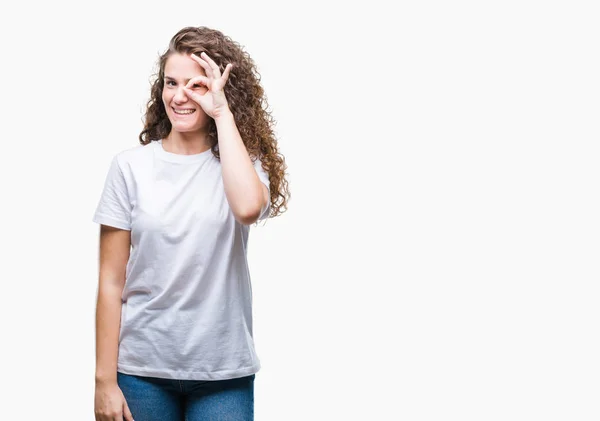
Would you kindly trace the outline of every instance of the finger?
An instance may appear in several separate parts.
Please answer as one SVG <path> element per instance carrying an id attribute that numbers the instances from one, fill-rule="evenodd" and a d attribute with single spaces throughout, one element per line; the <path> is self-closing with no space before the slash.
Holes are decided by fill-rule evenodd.
<path id="1" fill-rule="evenodd" d="M 211 66 L 203 59 L 192 53 L 190 56 L 195 61 L 204 69 L 207 76 L 209 77 L 213 77 L 213 74 Z"/>
<path id="2" fill-rule="evenodd" d="M 134 421 L 133 416 L 126 402 L 124 404 L 123 411 L 123 415 L 124 421 Z"/>
<path id="3" fill-rule="evenodd" d="M 220 78 L 221 76 L 220 70 L 217 64 L 204 52 L 202 52 L 200 57 L 204 58 L 209 65 L 212 70 L 214 79 L 215 78 Z"/>
<path id="4" fill-rule="evenodd" d="M 230 73 L 233 66 L 230 62 L 226 67 L 223 73 L 223 75 L 222 77 L 225 83 L 227 81 Z"/>
<path id="5" fill-rule="evenodd" d="M 190 79 L 186 85 L 186 88 L 190 88 L 190 89 L 195 85 L 201 85 L 207 87 L 208 87 L 208 83 L 209 79 L 205 76 L 197 76 L 191 79 Z"/>
<path id="6" fill-rule="evenodd" d="M 201 95 L 186 87 L 183 88 L 187 96 L 195 102 L 199 104 L 200 104 L 200 101 Z"/>

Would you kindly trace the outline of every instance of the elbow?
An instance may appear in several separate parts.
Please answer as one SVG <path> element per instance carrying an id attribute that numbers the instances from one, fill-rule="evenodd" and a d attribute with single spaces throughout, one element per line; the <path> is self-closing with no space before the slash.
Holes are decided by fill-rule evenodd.
<path id="1" fill-rule="evenodd" d="M 261 210 L 260 208 L 253 208 L 243 212 L 239 213 L 236 217 L 236 218 L 241 224 L 246 225 L 251 225 L 257 221 L 259 219 Z"/>
<path id="2" fill-rule="evenodd" d="M 251 225 L 258 221 L 260 217 L 263 213 L 269 206 L 269 192 L 267 188 L 264 184 L 261 184 L 262 188 L 262 194 L 261 198 L 254 201 L 253 205 L 246 207 L 243 209 L 234 212 L 235 217 L 237 221 L 244 225 Z"/>

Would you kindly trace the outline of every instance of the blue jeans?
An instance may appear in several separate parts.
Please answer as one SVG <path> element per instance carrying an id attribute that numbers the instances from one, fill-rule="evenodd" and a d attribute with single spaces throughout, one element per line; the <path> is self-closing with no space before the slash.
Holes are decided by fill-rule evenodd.
<path id="1" fill-rule="evenodd" d="M 255 375 L 232 379 L 215 381 L 176 380 L 133 375 L 117 372 L 117 382 L 124 395 L 135 421 L 254 421 L 254 383 Z"/>

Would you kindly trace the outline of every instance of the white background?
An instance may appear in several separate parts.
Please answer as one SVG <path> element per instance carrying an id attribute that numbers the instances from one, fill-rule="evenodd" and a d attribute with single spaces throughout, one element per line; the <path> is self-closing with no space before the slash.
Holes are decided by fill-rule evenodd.
<path id="1" fill-rule="evenodd" d="M 93 421 L 98 227 L 91 221 L 112 156 L 136 144 L 155 60 L 181 26 L 216 27 L 242 44 L 257 63 L 273 114 L 281 153 L 286 157 L 292 198 L 287 213 L 251 230 L 249 258 L 254 289 L 256 347 L 263 366 L 256 379 L 256 420 L 461 420 L 599 420 L 600 381 L 598 255 L 600 251 L 598 114 L 600 109 L 599 15 L 591 1 L 400 2 L 394 10 L 380 2 L 299 2 L 295 3 L 225 2 L 28 2 L 2 6 L 0 15 L 1 79 L 0 217 L 2 222 L 0 278 L 3 288 L 0 305 L 2 382 L 1 419 Z"/>

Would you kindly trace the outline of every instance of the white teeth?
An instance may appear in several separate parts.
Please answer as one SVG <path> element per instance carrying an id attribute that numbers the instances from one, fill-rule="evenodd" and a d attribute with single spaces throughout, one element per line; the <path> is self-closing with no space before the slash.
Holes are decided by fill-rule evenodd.
<path id="1" fill-rule="evenodd" d="M 174 109 L 174 112 L 178 114 L 190 114 L 196 111 L 194 110 L 178 110 Z"/>

